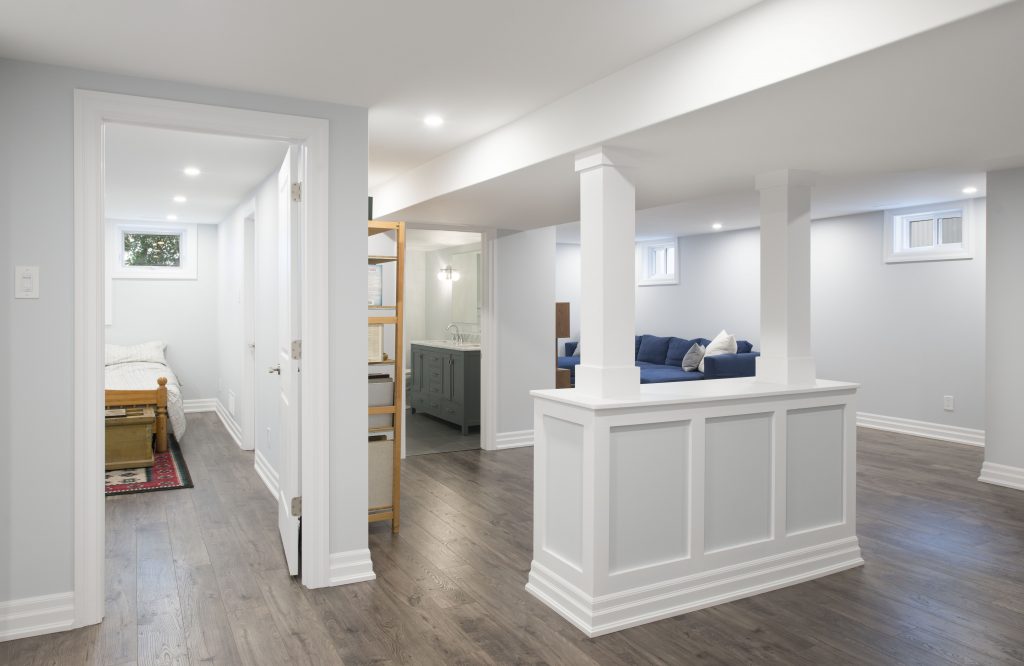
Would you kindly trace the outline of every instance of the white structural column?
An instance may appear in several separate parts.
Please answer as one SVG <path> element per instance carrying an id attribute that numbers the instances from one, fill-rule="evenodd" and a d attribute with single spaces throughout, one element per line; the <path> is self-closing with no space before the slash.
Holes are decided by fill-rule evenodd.
<path id="1" fill-rule="evenodd" d="M 634 362 L 635 294 L 635 189 L 602 147 L 577 156 L 576 167 L 580 180 L 581 224 L 581 363 L 575 371 L 575 386 L 580 393 L 603 398 L 631 397 L 639 394 L 640 374 Z"/>
<path id="2" fill-rule="evenodd" d="M 810 344 L 810 206 L 813 175 L 808 172 L 787 169 L 760 174 L 755 181 L 760 194 L 761 226 L 761 266 L 761 356 L 757 360 L 756 376 L 760 381 L 797 386 L 815 384 L 816 372 Z"/>
<path id="3" fill-rule="evenodd" d="M 990 171 L 987 175 L 987 192 L 986 321 L 985 334 L 987 354 L 986 365 L 986 413 L 984 463 L 979 477 L 981 481 L 1024 491 L 1024 440 L 1020 418 L 1021 396 L 1024 392 L 1024 357 L 1016 353 L 999 353 L 1005 349 L 1013 349 L 1024 325 L 1024 264 L 1019 256 L 1024 243 L 1024 168 Z"/>

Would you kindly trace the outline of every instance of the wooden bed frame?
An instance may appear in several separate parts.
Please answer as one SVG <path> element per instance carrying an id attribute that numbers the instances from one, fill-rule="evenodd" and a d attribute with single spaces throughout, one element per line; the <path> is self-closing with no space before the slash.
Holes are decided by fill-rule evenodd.
<path id="1" fill-rule="evenodd" d="M 156 415 L 156 452 L 163 453 L 167 451 L 167 379 L 160 376 L 157 380 L 158 387 L 153 390 L 105 390 L 105 408 L 149 406 L 154 406 Z"/>

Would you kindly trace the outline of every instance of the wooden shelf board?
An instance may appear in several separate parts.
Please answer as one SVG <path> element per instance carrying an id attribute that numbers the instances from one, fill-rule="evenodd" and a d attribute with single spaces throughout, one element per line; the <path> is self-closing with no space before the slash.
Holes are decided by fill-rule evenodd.
<path id="1" fill-rule="evenodd" d="M 396 360 L 391 359 L 390 360 L 374 361 L 368 361 L 368 365 L 394 365 Z"/>
<path id="2" fill-rule="evenodd" d="M 385 433 L 390 432 L 394 430 L 394 426 L 384 426 L 380 427 L 367 428 L 370 434 L 374 434 Z"/>
<path id="3" fill-rule="evenodd" d="M 398 256 L 390 256 L 372 255 L 368 257 L 368 264 L 375 265 L 398 261 Z"/>
<path id="4" fill-rule="evenodd" d="M 374 406 L 368 408 L 368 415 L 387 414 L 392 414 L 396 413 L 396 409 L 394 405 L 390 406 Z"/>
<path id="5" fill-rule="evenodd" d="M 393 513 L 390 509 L 386 512 L 369 514 L 368 518 L 368 522 L 374 522 L 392 520 L 393 518 Z"/>
<path id="6" fill-rule="evenodd" d="M 397 309 L 397 305 L 382 305 L 378 306 L 368 306 L 368 310 L 393 310 Z"/>
<path id="7" fill-rule="evenodd" d="M 370 316 L 368 319 L 368 324 L 398 324 L 398 317 L 394 316 L 379 316 L 381 317 Z"/>
<path id="8" fill-rule="evenodd" d="M 392 222 L 369 220 L 368 223 L 368 236 L 372 236 L 378 234 L 396 230 L 399 228 L 400 222 Z"/>

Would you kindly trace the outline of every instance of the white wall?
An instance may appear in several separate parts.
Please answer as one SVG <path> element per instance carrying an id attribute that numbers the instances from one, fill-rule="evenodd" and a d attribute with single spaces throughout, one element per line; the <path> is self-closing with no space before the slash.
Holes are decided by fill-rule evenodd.
<path id="1" fill-rule="evenodd" d="M 977 251 L 973 260 L 892 264 L 883 263 L 882 240 L 883 214 L 874 213 L 817 221 L 812 226 L 812 345 L 820 378 L 861 382 L 858 411 L 976 429 L 984 428 L 985 326 L 984 202 L 977 203 Z M 680 237 L 680 285 L 637 287 L 636 333 L 685 337 L 711 337 L 723 328 L 759 346 L 759 233 L 758 229 Z M 573 251 L 567 247 L 559 255 L 559 292 L 572 290 Z M 944 412 L 942 399 L 946 394 L 955 397 L 955 412 Z"/>
<path id="2" fill-rule="evenodd" d="M 533 401 L 529 394 L 530 390 L 554 387 L 555 373 L 554 305 L 555 299 L 555 227 L 549 227 L 525 232 L 515 233 L 498 238 L 496 245 L 497 384 L 497 433 L 533 431 Z"/>
<path id="3" fill-rule="evenodd" d="M 105 328 L 107 343 L 128 345 L 153 340 L 161 340 L 167 343 L 166 355 L 168 362 L 181 384 L 183 398 L 187 400 L 215 398 L 217 393 L 217 290 L 218 250 L 217 227 L 213 225 L 197 225 L 198 237 L 197 280 L 125 279 L 116 277 L 112 282 L 112 325 Z"/>
<path id="4" fill-rule="evenodd" d="M 556 302 L 570 302 L 570 339 L 578 341 L 580 333 L 581 277 L 580 248 L 579 244 L 565 243 L 557 243 L 556 248 L 556 275 L 555 298 Z M 565 340 L 559 340 L 559 354 L 564 354 L 564 346 Z"/>
<path id="5" fill-rule="evenodd" d="M 1017 475 L 1024 475 L 1024 440 L 1020 417 L 1024 387 L 1024 355 L 1018 352 L 1020 336 L 1024 328 L 1024 263 L 1021 259 L 1021 251 L 1024 246 L 1024 168 L 989 172 L 987 176 L 988 220 L 987 304 L 985 338 L 986 347 L 993 351 L 987 361 L 986 411 L 985 418 L 986 440 L 985 463 L 1017 468 Z"/>
<path id="6" fill-rule="evenodd" d="M 406 256 L 404 289 L 405 287 L 404 332 L 404 362 L 407 369 L 411 367 L 411 342 L 415 340 L 424 340 L 429 339 L 427 333 L 427 310 L 426 251 L 407 248 Z"/>
<path id="7" fill-rule="evenodd" d="M 277 266 L 278 212 L 277 175 L 276 171 L 267 177 L 252 196 L 241 204 L 219 224 L 220 267 L 218 289 L 218 353 L 219 389 L 216 397 L 240 429 L 246 446 L 252 443 L 274 470 L 278 469 L 279 453 L 275 442 L 278 407 L 275 386 L 279 378 L 266 372 L 267 368 L 277 364 Z M 253 317 L 256 326 L 247 326 L 244 296 L 247 277 L 245 273 L 251 262 L 255 262 Z M 247 262 L 245 236 L 248 217 L 254 217 L 255 243 Z M 245 370 L 248 358 L 253 358 L 254 376 L 248 380 Z M 256 343 L 255 352 L 248 346 Z M 231 395 L 235 406 L 231 412 Z"/>
<path id="8" fill-rule="evenodd" d="M 4 293 L 0 334 L 0 545 L 0 602 L 69 591 L 73 584 L 73 393 L 70 378 L 74 362 L 73 199 L 73 90 L 80 88 L 323 118 L 330 123 L 330 270 L 328 280 L 330 311 L 331 550 L 337 552 L 366 550 L 367 464 L 365 440 L 366 398 L 362 350 L 365 334 L 363 318 L 367 162 L 366 109 L 0 59 L 0 144 L 5 155 L 18 155 L 18 160 L 0 160 L 0 289 Z M 41 267 L 40 299 L 13 301 L 13 266 L 36 265 Z M 33 470 L 47 469 L 47 483 L 40 483 Z"/>

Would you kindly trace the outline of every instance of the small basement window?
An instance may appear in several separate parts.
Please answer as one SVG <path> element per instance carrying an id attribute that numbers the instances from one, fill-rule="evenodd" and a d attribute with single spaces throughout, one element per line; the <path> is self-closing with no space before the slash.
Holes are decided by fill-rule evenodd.
<path id="1" fill-rule="evenodd" d="M 162 224 L 146 225 L 142 224 L 113 222 L 108 224 L 107 247 L 113 278 L 130 279 L 197 279 L 197 236 L 196 225 Z"/>
<path id="2" fill-rule="evenodd" d="M 646 286 L 679 284 L 678 267 L 678 243 L 676 238 L 637 242 L 637 255 L 636 259 L 637 271 L 637 286 Z"/>
<path id="3" fill-rule="evenodd" d="M 888 263 L 967 259 L 972 258 L 970 218 L 967 205 L 950 205 L 918 207 L 885 212 L 885 260 Z"/>

